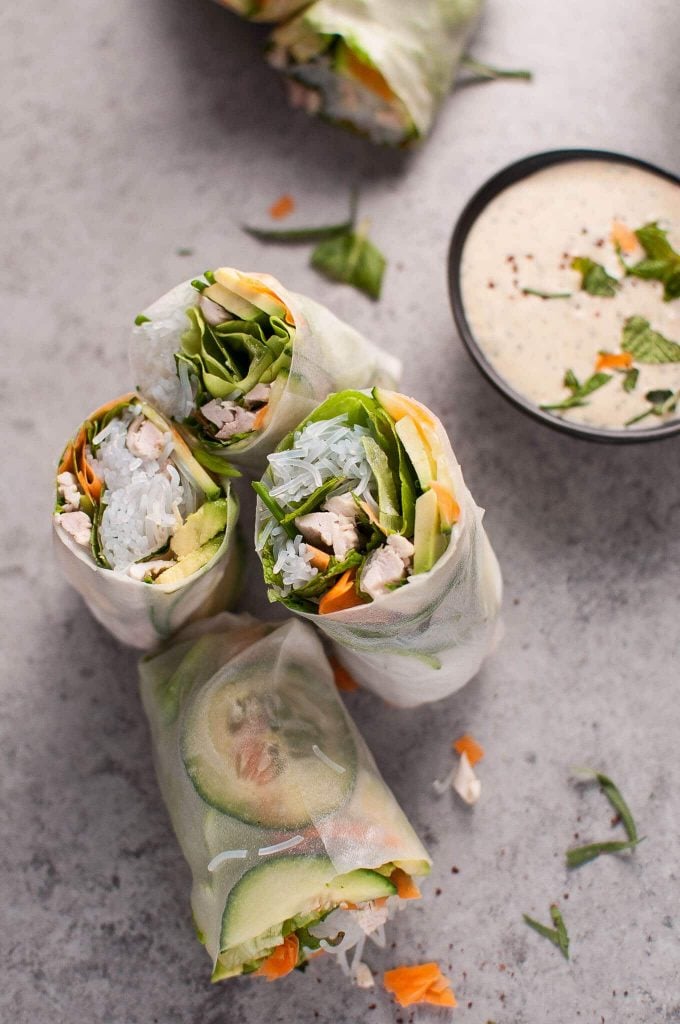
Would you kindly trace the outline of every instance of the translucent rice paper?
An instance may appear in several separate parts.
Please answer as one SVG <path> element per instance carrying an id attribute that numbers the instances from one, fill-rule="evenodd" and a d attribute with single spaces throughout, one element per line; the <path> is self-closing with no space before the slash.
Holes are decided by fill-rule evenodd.
<path id="1" fill-rule="evenodd" d="M 460 688 L 475 675 L 485 657 L 493 650 L 502 632 L 499 616 L 502 596 L 502 581 L 499 566 L 482 524 L 483 515 L 466 486 L 446 432 L 438 418 L 421 403 L 413 403 L 425 410 L 429 419 L 434 422 L 442 462 L 453 483 L 453 493 L 460 508 L 460 517 L 452 530 L 449 546 L 430 571 L 409 577 L 406 584 L 372 602 L 343 611 L 323 615 L 300 612 L 332 639 L 337 657 L 359 683 L 396 706 L 409 707 L 445 698 Z M 264 508 L 258 498 L 255 537 L 259 536 Z"/>
<path id="2" fill-rule="evenodd" d="M 232 289 L 255 303 L 252 290 L 263 286 L 271 291 L 289 310 L 295 325 L 291 369 L 277 378 L 271 391 L 270 408 L 265 428 L 248 439 L 223 447 L 224 459 L 259 477 L 266 465 L 266 457 L 294 427 L 333 391 L 354 387 L 391 386 L 400 379 L 401 367 L 399 360 L 378 348 L 320 304 L 309 298 L 287 290 L 278 280 L 268 274 L 237 272 L 242 286 Z M 176 369 L 174 353 L 179 350 L 181 334 L 190 326 L 184 310 L 197 303 L 200 294 L 187 281 L 169 292 L 143 312 L 150 320 L 134 328 L 129 348 L 133 379 L 138 390 L 167 416 L 181 423 L 187 414 Z M 221 454 L 211 447 L 211 455 Z"/>
<path id="3" fill-rule="evenodd" d="M 376 868 L 391 862 L 414 874 L 427 874 L 431 860 L 380 775 L 367 748 L 337 694 L 332 671 L 318 637 L 310 627 L 295 619 L 279 625 L 261 623 L 247 615 L 224 615 L 190 626 L 170 647 L 140 662 L 142 700 L 150 723 L 158 779 L 176 834 L 193 875 L 191 903 L 196 924 L 214 964 L 219 954 L 222 916 L 230 891 L 247 870 L 272 858 L 326 854 L 339 874 L 361 868 Z M 181 746 L 184 724 L 197 701 L 207 692 L 234 684 L 247 689 L 246 699 L 275 700 L 290 673 L 297 691 L 341 721 L 352 749 L 344 756 L 346 770 L 355 773 L 343 804 L 320 818 L 309 811 L 313 821 L 292 831 L 249 824 L 220 811 L 201 798 L 186 769 Z M 286 763 L 286 785 L 307 807 L 323 798 L 324 788 L 337 785 L 337 774 L 318 757 L 310 757 Z M 266 856 L 257 851 L 300 836 L 304 839 L 291 850 Z M 246 849 L 247 857 L 224 860 L 212 873 L 207 866 L 221 852 Z M 323 748 L 325 737 L 308 734 L 305 741 Z"/>
<path id="4" fill-rule="evenodd" d="M 412 123 L 404 126 L 403 139 L 386 138 L 379 141 L 401 141 L 425 136 L 431 128 L 437 109 L 452 87 L 459 64 L 482 7 L 482 0 L 317 0 L 292 21 L 277 29 L 272 36 L 272 46 L 285 49 L 299 39 L 301 49 L 314 54 L 314 37 L 340 37 L 355 54 L 378 70 L 403 106 Z M 354 111 L 348 108 L 345 112 L 347 122 L 370 135 L 381 136 L 381 124 L 370 122 L 371 112 Z M 333 112 L 322 102 L 320 111 L 332 118 Z"/>
<path id="5" fill-rule="evenodd" d="M 282 21 L 291 16 L 308 4 L 310 0 L 217 0 L 221 5 L 250 20 L 260 22 L 277 22 Z"/>
<path id="6" fill-rule="evenodd" d="M 68 581 L 79 593 L 96 619 L 123 644 L 142 649 L 148 649 L 170 636 L 186 623 L 196 618 L 211 615 L 231 605 L 235 599 L 241 572 L 241 557 L 235 529 L 238 517 L 238 503 L 227 482 L 224 493 L 228 500 L 228 516 L 223 542 L 213 559 L 186 579 L 171 584 L 147 583 L 135 580 L 123 572 L 104 568 L 95 564 L 88 548 L 76 543 L 53 516 L 54 533 L 53 538 L 56 561 Z"/>

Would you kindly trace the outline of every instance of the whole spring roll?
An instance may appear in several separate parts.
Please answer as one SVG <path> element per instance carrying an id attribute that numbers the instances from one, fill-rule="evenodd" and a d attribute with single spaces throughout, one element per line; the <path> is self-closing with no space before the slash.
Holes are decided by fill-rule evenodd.
<path id="1" fill-rule="evenodd" d="M 346 387 L 393 384 L 402 372 L 398 360 L 377 348 L 320 304 L 287 290 L 274 278 L 265 274 L 246 274 L 230 268 L 222 268 L 174 288 L 137 318 L 130 349 L 133 376 L 137 389 L 171 419 L 187 427 L 186 435 L 200 463 L 218 471 L 225 458 L 259 476 L 268 454 L 291 429 L 331 392 Z"/>
<path id="2" fill-rule="evenodd" d="M 290 17 L 309 4 L 310 0 L 217 0 L 221 5 L 250 20 L 258 22 L 280 22 Z"/>
<path id="3" fill-rule="evenodd" d="M 81 594 L 96 619 L 119 640 L 134 647 L 147 648 L 166 637 L 190 619 L 227 607 L 239 581 L 239 559 L 234 532 L 239 508 L 226 479 L 219 483 L 197 462 L 176 430 L 151 406 L 132 393 L 111 401 L 88 416 L 64 451 L 57 470 L 53 537 L 57 561 L 70 584 Z"/>
<path id="4" fill-rule="evenodd" d="M 352 128 L 380 143 L 399 145 L 424 137 L 430 129 L 439 105 L 451 89 L 466 43 L 475 25 L 483 0 L 317 0 L 292 20 L 278 27 L 272 35 L 268 60 L 289 78 L 291 103 Z"/>
<path id="5" fill-rule="evenodd" d="M 261 482 L 253 485 L 258 493 L 255 538 L 270 598 L 313 621 L 335 643 L 338 658 L 357 681 L 395 705 L 411 706 L 445 697 L 467 683 L 496 642 L 502 589 L 499 567 L 482 525 L 482 513 L 470 495 L 442 424 L 432 412 L 416 400 L 382 388 L 369 392 L 347 391 L 328 397 L 269 458 L 269 467 Z"/>
<path id="6" fill-rule="evenodd" d="M 337 956 L 345 971 L 357 970 L 367 936 L 384 945 L 383 926 L 401 899 L 420 895 L 411 877 L 429 872 L 430 859 L 382 778 L 337 693 L 330 665 L 315 631 L 297 619 L 276 625 L 226 613 L 192 626 L 169 647 L 142 660 L 140 668 L 142 698 L 150 725 L 158 780 L 172 823 L 193 877 L 191 902 L 196 930 L 213 963 L 213 981 L 251 972 L 272 980 L 299 966 L 320 950 Z"/>

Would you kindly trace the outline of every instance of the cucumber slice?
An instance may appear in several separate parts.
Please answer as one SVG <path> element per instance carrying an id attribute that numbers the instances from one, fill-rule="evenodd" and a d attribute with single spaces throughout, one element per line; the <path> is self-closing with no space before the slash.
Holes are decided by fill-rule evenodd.
<path id="1" fill-rule="evenodd" d="M 301 829 L 341 807 L 353 789 L 357 751 L 343 711 L 334 693 L 309 678 L 309 667 L 293 666 L 284 674 L 271 665 L 271 672 L 263 671 L 256 677 L 220 675 L 206 687 L 198 688 L 186 706 L 181 729 L 181 754 L 190 779 L 204 801 L 217 809 L 244 822 L 269 829 Z M 318 755 L 322 754 L 337 766 L 337 770 Z"/>
<path id="2" fill-rule="evenodd" d="M 289 856 L 266 861 L 250 869 L 231 890 L 223 913 L 221 935 L 221 951 L 241 944 L 294 918 L 325 913 L 337 907 L 341 902 L 357 903 L 395 895 L 396 887 L 389 879 L 373 870 L 360 869 L 338 876 L 329 858 L 321 856 Z"/>

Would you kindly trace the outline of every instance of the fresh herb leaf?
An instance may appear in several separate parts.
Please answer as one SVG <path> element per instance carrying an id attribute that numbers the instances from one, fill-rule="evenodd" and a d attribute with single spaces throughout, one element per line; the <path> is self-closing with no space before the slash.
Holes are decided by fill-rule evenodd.
<path id="1" fill-rule="evenodd" d="M 570 298 L 573 294 L 570 292 L 549 292 L 524 286 L 521 290 L 523 294 L 536 296 L 545 299 L 561 299 Z"/>
<path id="2" fill-rule="evenodd" d="M 570 849 L 566 853 L 567 868 L 575 868 L 595 859 L 601 855 L 612 854 L 632 849 L 642 842 L 644 837 L 640 837 L 634 840 L 597 842 Z"/>
<path id="3" fill-rule="evenodd" d="M 332 239 L 320 243 L 313 252 L 310 261 L 312 267 L 331 279 L 349 284 L 376 300 L 380 297 L 383 274 L 386 266 L 385 258 L 375 245 L 367 238 L 365 226 L 359 226 L 356 231 L 350 230 Z"/>
<path id="4" fill-rule="evenodd" d="M 572 393 L 570 397 L 560 402 L 541 404 L 540 408 L 546 410 L 562 410 L 582 406 L 587 404 L 584 399 L 603 386 L 610 380 L 612 375 L 601 372 L 591 375 L 584 383 L 580 383 L 571 369 L 565 372 L 564 384 Z"/>
<path id="5" fill-rule="evenodd" d="M 512 79 L 519 79 L 529 81 L 533 79 L 533 74 L 531 71 L 522 69 L 503 69 L 481 62 L 469 55 L 463 57 L 460 65 L 462 69 L 471 73 L 470 77 L 467 81 L 479 81 L 496 80 L 505 78 Z"/>
<path id="6" fill-rule="evenodd" d="M 626 421 L 625 427 L 641 421 L 650 415 L 663 416 L 675 411 L 680 397 L 680 391 L 675 393 L 667 389 L 648 391 L 645 396 L 646 400 L 650 403 L 650 408 L 642 413 Z"/>
<path id="7" fill-rule="evenodd" d="M 284 522 L 285 516 L 285 512 L 276 501 L 269 493 L 264 485 L 260 482 L 252 482 L 252 488 L 260 498 L 276 520 L 284 529 L 291 539 L 295 539 L 298 532 L 293 523 Z"/>
<path id="8" fill-rule="evenodd" d="M 596 296 L 613 297 L 620 285 L 620 281 L 608 274 L 604 267 L 587 257 L 577 257 L 572 260 L 571 267 L 582 275 L 581 288 L 589 294 Z"/>
<path id="9" fill-rule="evenodd" d="M 556 927 L 551 928 L 540 923 L 526 914 L 522 915 L 525 922 L 527 924 L 540 935 L 546 938 L 559 948 L 566 959 L 569 959 L 569 938 L 563 918 L 559 909 L 555 904 L 550 907 L 551 917 Z"/>
<path id="10" fill-rule="evenodd" d="M 629 393 L 635 390 L 639 376 L 639 370 L 636 368 L 631 368 L 625 372 L 623 382 L 623 387 L 625 391 Z"/>
<path id="11" fill-rule="evenodd" d="M 650 222 L 634 232 L 645 251 L 646 257 L 632 267 L 626 268 L 629 275 L 645 279 L 661 281 L 664 286 L 664 301 L 670 301 L 680 297 L 680 253 L 675 251 L 668 240 L 667 232 L 659 227 L 657 222 Z"/>
<path id="12" fill-rule="evenodd" d="M 283 243 L 306 243 L 326 241 L 351 232 L 355 225 L 358 199 L 358 192 L 355 188 L 351 190 L 348 216 L 343 221 L 334 224 L 295 228 L 281 229 L 263 228 L 247 225 L 242 225 L 242 231 L 261 241 L 267 241 Z"/>
<path id="13" fill-rule="evenodd" d="M 626 320 L 623 330 L 622 350 L 632 355 L 636 362 L 654 364 L 680 362 L 680 344 L 666 338 L 661 334 L 651 328 L 649 321 L 640 316 L 632 316 Z"/>
<path id="14" fill-rule="evenodd" d="M 137 327 L 147 322 L 151 322 L 150 318 L 142 314 L 140 314 L 135 317 L 134 323 Z"/>
<path id="15" fill-rule="evenodd" d="M 631 811 L 618 788 L 609 777 L 601 773 L 596 772 L 594 775 L 601 787 L 603 792 L 619 816 L 627 834 L 630 840 L 636 841 L 638 837 L 637 829 Z"/>

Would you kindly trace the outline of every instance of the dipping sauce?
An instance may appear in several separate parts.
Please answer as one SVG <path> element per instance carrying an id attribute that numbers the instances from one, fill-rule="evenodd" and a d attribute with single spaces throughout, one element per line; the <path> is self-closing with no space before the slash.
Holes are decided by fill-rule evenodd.
<path id="1" fill-rule="evenodd" d="M 629 275 L 622 264 L 631 269 L 650 256 L 633 232 L 656 222 L 674 251 L 680 251 L 680 188 L 671 181 L 637 166 L 612 161 L 579 159 L 548 166 L 507 187 L 490 201 L 472 225 L 464 243 L 460 273 L 462 299 L 467 322 L 482 353 L 515 392 L 538 408 L 578 400 L 584 403 L 547 411 L 572 423 L 622 431 L 653 427 L 680 417 L 680 350 L 659 341 L 657 336 L 680 347 L 680 298 L 664 301 L 664 282 Z M 585 276 L 571 265 L 577 257 L 594 261 L 615 281 L 609 285 L 610 295 L 591 294 L 583 288 Z M 600 385 L 580 398 L 577 389 L 591 381 Z M 602 286 L 602 271 L 596 270 L 594 287 Z M 525 292 L 542 292 L 549 298 Z"/>

